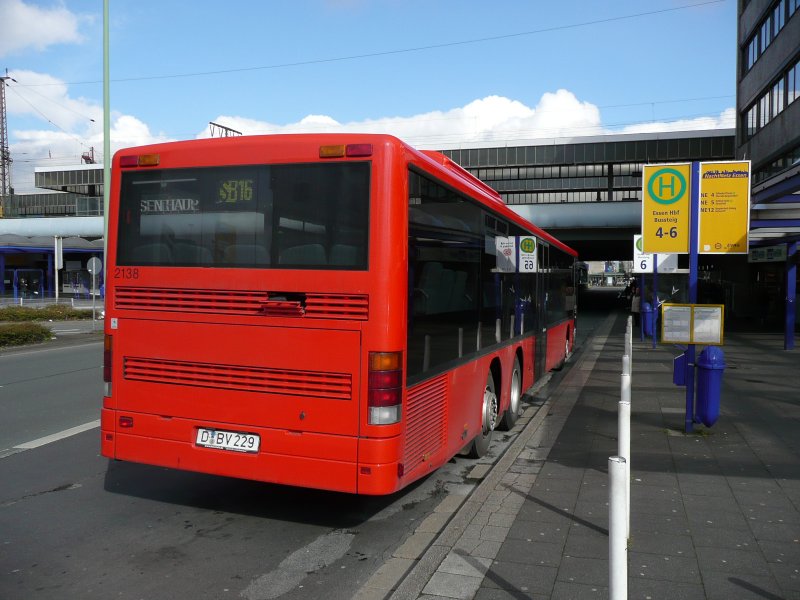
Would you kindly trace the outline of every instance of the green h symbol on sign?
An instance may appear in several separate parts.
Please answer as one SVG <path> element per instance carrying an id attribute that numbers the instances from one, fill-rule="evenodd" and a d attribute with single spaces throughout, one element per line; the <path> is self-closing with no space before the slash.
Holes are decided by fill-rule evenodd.
<path id="1" fill-rule="evenodd" d="M 681 199 L 687 191 L 687 184 L 686 179 L 681 172 L 673 168 L 664 168 L 655 172 L 648 183 L 648 191 L 653 200 L 661 204 L 672 204 Z"/>
<path id="2" fill-rule="evenodd" d="M 676 179 L 673 177 L 669 177 L 669 183 L 665 183 L 668 177 L 666 174 L 658 178 L 659 196 L 663 198 L 665 189 L 669 189 L 671 198 L 675 196 L 675 189 Z"/>

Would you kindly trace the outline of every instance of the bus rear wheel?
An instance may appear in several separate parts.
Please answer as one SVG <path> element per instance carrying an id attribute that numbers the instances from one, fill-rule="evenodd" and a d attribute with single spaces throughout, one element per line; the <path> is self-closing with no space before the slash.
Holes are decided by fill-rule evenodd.
<path id="1" fill-rule="evenodd" d="M 521 369 L 519 359 L 515 358 L 511 374 L 509 407 L 504 413 L 498 428 L 507 431 L 512 429 L 518 418 L 521 410 L 522 385 L 521 376 Z"/>
<path id="2" fill-rule="evenodd" d="M 471 458 L 479 458 L 485 455 L 488 451 L 492 437 L 492 433 L 497 424 L 498 418 L 498 400 L 493 376 L 490 370 L 488 374 L 483 396 L 482 411 L 482 430 L 473 440 L 468 455 Z"/>

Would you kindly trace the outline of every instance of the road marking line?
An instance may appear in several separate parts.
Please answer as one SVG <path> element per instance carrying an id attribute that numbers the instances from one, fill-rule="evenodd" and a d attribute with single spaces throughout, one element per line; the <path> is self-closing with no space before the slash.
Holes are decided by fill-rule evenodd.
<path id="1" fill-rule="evenodd" d="M 100 419 L 88 423 L 67 429 L 63 431 L 34 440 L 15 446 L 14 449 L 19 450 L 25 450 L 34 449 L 78 434 L 98 427 L 100 426 Z"/>
<path id="2" fill-rule="evenodd" d="M 18 349 L 27 348 L 23 346 L 19 347 L 4 347 L 0 353 L 0 357 L 6 356 L 11 357 L 23 356 L 45 352 L 52 352 L 66 350 L 73 350 L 95 345 L 102 345 L 104 341 L 94 341 L 92 342 L 80 343 L 54 347 L 38 347 L 27 350 L 17 351 Z"/>

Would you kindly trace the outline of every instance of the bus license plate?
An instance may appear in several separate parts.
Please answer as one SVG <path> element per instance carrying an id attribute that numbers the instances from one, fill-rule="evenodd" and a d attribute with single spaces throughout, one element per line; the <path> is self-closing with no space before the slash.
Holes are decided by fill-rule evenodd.
<path id="1" fill-rule="evenodd" d="M 199 446 L 241 452 L 254 453 L 258 452 L 260 445 L 260 438 L 257 434 L 252 434 L 200 428 L 197 432 L 196 443 Z"/>

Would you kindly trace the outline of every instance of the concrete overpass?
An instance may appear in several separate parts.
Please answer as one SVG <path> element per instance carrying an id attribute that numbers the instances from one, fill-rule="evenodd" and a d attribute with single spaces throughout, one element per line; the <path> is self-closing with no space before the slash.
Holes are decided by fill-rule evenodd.
<path id="1" fill-rule="evenodd" d="M 640 232 L 641 224 L 641 202 L 631 202 L 605 202 L 570 204 L 527 205 L 513 207 L 520 215 L 543 228 L 578 251 L 582 260 L 590 261 L 613 260 L 632 260 L 632 237 Z"/>

